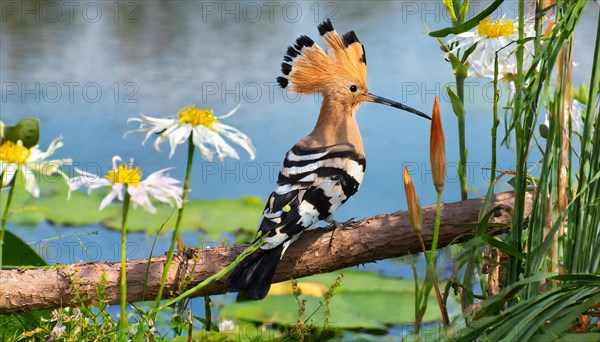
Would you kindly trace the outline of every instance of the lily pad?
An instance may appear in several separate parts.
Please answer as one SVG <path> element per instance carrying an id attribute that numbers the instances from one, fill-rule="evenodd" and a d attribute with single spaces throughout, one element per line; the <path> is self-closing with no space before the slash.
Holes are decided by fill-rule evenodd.
<path id="1" fill-rule="evenodd" d="M 19 177 L 15 183 L 15 188 L 11 202 L 9 217 L 9 222 L 10 222 L 25 226 L 30 225 L 36 225 L 44 220 L 45 216 L 39 212 L 40 208 L 33 208 L 27 204 L 33 197 L 24 189 L 24 182 L 21 181 L 21 177 Z M 9 189 L 2 189 L 2 195 L 0 195 L 0 215 L 4 215 L 6 204 L 8 199 Z"/>
<path id="2" fill-rule="evenodd" d="M 36 199 L 26 192 L 22 183 L 17 182 L 11 205 L 9 222 L 20 225 L 35 225 L 43 221 L 47 221 L 53 224 L 69 226 L 80 226 L 100 223 L 107 228 L 111 229 L 120 230 L 121 224 L 121 203 L 116 203 L 108 206 L 100 211 L 99 206 L 107 192 L 94 192 L 89 195 L 80 191 L 72 192 L 70 200 L 68 198 L 68 188 L 62 180 L 58 182 L 40 182 L 41 196 Z M 237 233 L 241 231 L 253 233 L 256 228 L 264 207 L 264 203 L 256 197 L 243 197 L 239 199 L 193 200 L 187 203 L 182 221 L 182 231 L 205 231 L 210 239 L 218 239 L 224 232 Z M 152 235 L 166 222 L 164 231 L 168 231 L 175 226 L 177 210 L 166 204 L 156 203 L 157 213 L 152 215 L 141 208 L 130 208 L 127 227 L 129 232 L 139 232 L 144 231 Z M 0 210 L 4 210 L 8 191 L 6 188 L 0 197 Z"/>
<path id="3" fill-rule="evenodd" d="M 56 225 L 79 226 L 94 224 L 110 217 L 119 216 L 120 211 L 118 207 L 114 206 L 110 206 L 100 211 L 99 207 L 102 197 L 100 194 L 93 194 L 89 195 L 79 192 L 73 192 L 70 199 L 67 199 L 67 193 L 62 191 L 53 196 L 35 201 L 35 205 L 45 209 L 44 213 L 47 221 Z"/>
<path id="4" fill-rule="evenodd" d="M 414 284 L 413 280 L 386 277 L 374 273 L 346 270 L 340 287 L 336 289 L 330 303 L 330 309 L 331 315 L 329 319 L 331 329 L 350 330 L 364 329 L 376 332 L 386 332 L 389 325 L 411 324 L 414 320 Z M 232 319 L 256 323 L 270 322 L 285 325 L 293 325 L 297 321 L 299 308 L 296 300 L 291 294 L 277 295 L 270 294 L 264 300 L 229 303 L 221 310 L 220 315 L 222 319 Z M 299 284 L 306 282 L 321 284 L 328 286 L 333 284 L 340 271 L 302 278 Z M 432 292 L 428 300 L 428 309 L 424 317 L 423 322 L 441 321 L 441 317 L 435 297 Z M 305 320 L 319 305 L 323 298 L 314 296 L 300 295 L 300 300 L 306 300 L 306 314 L 299 319 Z M 321 306 L 310 319 L 315 327 L 323 326 L 325 319 L 325 308 Z"/>
<path id="5" fill-rule="evenodd" d="M 223 232 L 233 232 L 242 229 L 255 231 L 265 204 L 259 200 L 251 197 L 245 197 L 240 199 L 200 200 L 194 200 L 187 203 L 182 220 L 181 231 L 196 231 L 201 230 L 207 233 L 210 238 L 218 238 Z M 165 223 L 164 230 L 172 229 L 175 225 L 177 214 L 177 210 L 167 205 L 157 205 L 157 214 L 151 214 L 140 208 L 130 209 L 127 226 L 128 231 L 145 231 L 152 235 Z M 121 223 L 121 218 L 118 214 L 102 221 L 103 225 L 110 229 L 120 229 Z"/>

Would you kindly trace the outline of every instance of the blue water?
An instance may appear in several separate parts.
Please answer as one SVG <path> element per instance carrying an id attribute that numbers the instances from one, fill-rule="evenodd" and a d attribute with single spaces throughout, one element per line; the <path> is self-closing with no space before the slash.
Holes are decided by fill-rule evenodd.
<path id="1" fill-rule="evenodd" d="M 200 199 L 231 198 L 252 195 L 266 199 L 272 189 L 279 165 L 286 151 L 311 130 L 315 123 L 320 106 L 318 97 L 287 94 L 275 85 L 284 51 L 298 35 L 307 34 L 321 44 L 316 26 L 328 15 L 340 33 L 354 29 L 365 47 L 368 58 L 370 91 L 405 103 L 425 112 L 430 112 L 435 95 L 440 96 L 447 145 L 448 179 L 442 200 L 449 202 L 461 199 L 456 169 L 458 157 L 456 123 L 444 87 L 453 80 L 449 63 L 444 61 L 436 40 L 426 36 L 426 23 L 432 30 L 450 25 L 440 3 L 431 1 L 269 2 L 219 2 L 183 1 L 166 3 L 158 1 L 121 2 L 117 7 L 113 2 L 54 3 L 3 2 L 0 34 L 1 120 L 9 124 L 30 116 L 39 117 L 42 125 L 41 147 L 45 149 L 51 140 L 62 134 L 65 145 L 54 156 L 73 159 L 77 167 L 100 165 L 106 171 L 114 154 L 134 159 L 147 172 L 174 165 L 173 176 L 183 179 L 186 149 L 180 147 L 173 159 L 168 160 L 168 144 L 164 144 L 162 153 L 156 153 L 149 144 L 141 146 L 142 136 L 133 135 L 123 138 L 127 119 L 142 113 L 153 116 L 173 116 L 180 107 L 192 103 L 224 113 L 241 103 L 238 113 L 225 121 L 249 135 L 257 148 L 257 159 L 251 162 L 243 151 L 240 161 L 228 160 L 224 163 L 197 162 L 194 167 L 191 197 Z M 434 203 L 435 195 L 428 169 L 429 122 L 382 105 L 366 104 L 358 115 L 369 166 L 360 192 L 338 211 L 336 219 L 359 218 L 406 209 L 401 173 L 403 164 L 409 166 L 422 204 Z M 15 233 L 35 246 L 51 262 L 69 263 L 92 260 L 119 260 L 119 234 L 99 227 L 57 227 L 41 224 L 36 227 L 8 227 Z M 487 191 L 487 167 L 490 159 L 491 87 L 488 81 L 468 79 L 466 102 L 471 196 L 479 196 Z M 598 17 L 597 11 L 587 10 L 575 37 L 575 82 L 588 82 L 592 61 L 592 42 Z M 130 259 L 147 258 L 153 237 L 143 234 L 132 234 Z M 409 265 L 383 262 L 365 266 L 395 276 L 412 277 Z M 502 148 L 498 152 L 498 168 L 511 169 L 515 151 Z M 508 1 L 500 10 L 508 17 L 516 17 L 516 2 Z M 201 234 L 189 233 L 184 236 L 187 244 L 194 246 L 203 241 Z M 87 255 L 82 245 L 99 243 L 101 254 Z M 160 237 L 156 250 L 160 253 L 167 249 L 169 236 Z M 473 13 L 482 10 L 488 2 L 472 1 Z M 39 243 L 40 240 L 75 233 L 80 235 Z M 497 186 L 498 191 L 510 189 L 506 183 Z M 530 161 L 536 162 L 540 157 L 534 153 Z"/>

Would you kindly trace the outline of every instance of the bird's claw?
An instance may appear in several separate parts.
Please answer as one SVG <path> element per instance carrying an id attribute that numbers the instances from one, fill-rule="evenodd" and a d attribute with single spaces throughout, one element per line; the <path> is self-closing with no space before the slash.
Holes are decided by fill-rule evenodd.
<path id="1" fill-rule="evenodd" d="M 353 217 L 348 220 L 341 222 L 339 222 L 331 218 L 326 219 L 325 221 L 329 223 L 333 226 L 334 230 L 331 233 L 331 235 L 329 243 L 329 248 L 331 248 L 333 240 L 333 238 L 335 230 L 340 229 L 352 229 L 352 227 L 345 227 L 354 223 L 355 217 Z"/>
<path id="2" fill-rule="evenodd" d="M 355 217 L 353 217 L 348 220 L 341 222 L 339 222 L 331 218 L 324 220 L 329 223 L 333 226 L 334 229 L 350 229 L 345 227 L 354 223 Z"/>

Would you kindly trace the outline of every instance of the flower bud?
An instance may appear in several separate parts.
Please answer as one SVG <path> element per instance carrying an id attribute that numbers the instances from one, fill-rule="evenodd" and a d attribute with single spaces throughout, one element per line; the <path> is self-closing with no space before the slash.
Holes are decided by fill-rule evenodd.
<path id="1" fill-rule="evenodd" d="M 422 210 L 413 184 L 407 169 L 408 168 L 404 167 L 403 176 L 404 186 L 405 192 L 408 208 L 409 217 L 414 230 L 419 235 L 421 234 L 422 224 Z"/>
<path id="2" fill-rule="evenodd" d="M 457 20 L 457 19 L 454 8 L 453 1 L 451 0 L 442 0 L 442 3 L 447 10 L 447 12 L 449 16 L 453 22 Z"/>
<path id="3" fill-rule="evenodd" d="M 441 193 L 443 190 L 446 174 L 445 142 L 445 140 L 442 125 L 438 99 L 436 96 L 435 100 L 432 115 L 430 141 L 430 158 L 433 178 L 433 182 L 437 192 Z"/>

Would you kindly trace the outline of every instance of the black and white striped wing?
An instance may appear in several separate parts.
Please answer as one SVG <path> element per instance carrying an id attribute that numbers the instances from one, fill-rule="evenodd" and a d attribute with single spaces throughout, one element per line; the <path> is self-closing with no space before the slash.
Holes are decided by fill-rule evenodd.
<path id="1" fill-rule="evenodd" d="M 275 190 L 268 199 L 259 228 L 267 242 L 262 248 L 270 249 L 286 243 L 285 247 L 295 240 L 303 230 L 313 227 L 320 220 L 326 219 L 348 199 L 357 192 L 363 178 L 366 166 L 366 159 L 352 150 L 346 145 L 336 145 L 317 149 L 304 149 L 296 146 L 287 153 L 278 180 Z"/>

